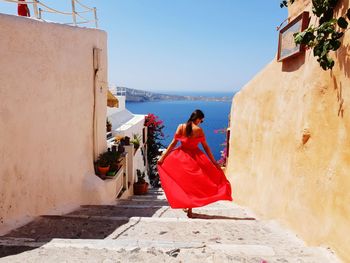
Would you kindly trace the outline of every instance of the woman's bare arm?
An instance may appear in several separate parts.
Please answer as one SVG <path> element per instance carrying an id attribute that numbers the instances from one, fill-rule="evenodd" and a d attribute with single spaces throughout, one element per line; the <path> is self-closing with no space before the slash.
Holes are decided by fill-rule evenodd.
<path id="1" fill-rule="evenodd" d="M 220 165 L 218 164 L 213 155 L 210 148 L 207 143 L 206 141 L 202 141 L 202 143 L 201 143 L 203 147 L 204 150 L 213 164 L 218 168 L 221 169 Z M 203 135 L 204 137 L 204 132 Z"/>

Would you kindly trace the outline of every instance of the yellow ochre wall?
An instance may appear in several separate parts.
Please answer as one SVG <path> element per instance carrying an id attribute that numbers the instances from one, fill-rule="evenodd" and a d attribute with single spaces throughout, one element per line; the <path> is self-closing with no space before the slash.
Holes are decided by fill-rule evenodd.
<path id="1" fill-rule="evenodd" d="M 227 175 L 233 186 L 233 197 L 237 203 L 249 206 L 264 218 L 277 219 L 290 227 L 311 245 L 319 245 L 332 248 L 345 262 L 350 262 L 350 93 L 350 34 L 346 31 L 341 48 L 334 54 L 336 64 L 332 71 L 323 71 L 310 50 L 295 58 L 279 64 L 275 59 L 258 74 L 234 97 L 231 112 L 231 133 Z M 289 11 L 290 17 L 294 17 L 304 10 L 312 11 L 309 1 L 297 0 Z M 344 14 L 349 7 L 349 0 L 338 3 L 337 14 Z M 311 17 L 311 24 L 315 23 L 315 17 Z"/>
<path id="2" fill-rule="evenodd" d="M 94 175 L 94 140 L 97 153 L 106 149 L 105 129 L 106 115 L 107 50 L 107 36 L 105 32 L 94 29 L 86 29 L 37 21 L 33 19 L 0 14 L 0 167 L 0 234 L 25 223 L 39 215 L 52 213 L 57 214 L 64 213 L 76 208 L 81 204 L 90 204 L 111 203 L 115 198 L 113 185 L 105 182 Z M 102 49 L 100 64 L 101 68 L 95 93 L 93 58 L 93 47 Z M 95 119 L 97 124 L 94 133 L 94 95 L 96 99 Z"/>

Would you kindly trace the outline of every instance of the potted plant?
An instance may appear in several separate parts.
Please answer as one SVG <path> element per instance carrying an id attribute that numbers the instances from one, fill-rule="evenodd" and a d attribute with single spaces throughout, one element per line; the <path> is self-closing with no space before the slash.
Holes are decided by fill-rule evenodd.
<path id="1" fill-rule="evenodd" d="M 100 176 L 105 177 L 106 173 L 109 171 L 110 167 L 110 158 L 107 151 L 104 153 L 100 154 L 96 162 L 98 172 Z"/>
<path id="2" fill-rule="evenodd" d="M 130 137 L 126 136 L 124 138 L 124 144 L 126 145 L 130 145 Z"/>
<path id="3" fill-rule="evenodd" d="M 117 152 L 115 147 L 113 147 L 112 150 L 108 147 L 108 151 L 101 154 L 99 156 L 96 162 L 95 162 L 97 169 L 98 175 L 103 179 L 105 179 L 107 173 L 107 176 L 114 176 L 119 169 L 120 167 L 119 161 L 120 155 L 121 154 Z"/>
<path id="4" fill-rule="evenodd" d="M 137 195 L 142 195 L 147 193 L 148 189 L 148 184 L 145 180 L 145 172 L 140 173 L 142 172 L 138 169 L 136 170 L 137 174 L 137 182 L 135 182 L 133 186 L 134 186 L 134 194 Z"/>
<path id="5" fill-rule="evenodd" d="M 123 140 L 124 136 L 120 135 L 116 135 L 115 138 L 115 142 L 119 143 Z"/>
<path id="6" fill-rule="evenodd" d="M 125 150 L 124 146 L 125 144 L 125 137 L 121 135 L 117 135 L 116 137 L 115 135 L 115 142 L 117 149 L 118 153 L 120 154 L 124 152 Z"/>
<path id="7" fill-rule="evenodd" d="M 137 134 L 133 134 L 133 140 L 132 138 L 131 143 L 133 143 L 135 151 L 135 153 L 140 146 L 141 142 L 141 136 Z"/>
<path id="8" fill-rule="evenodd" d="M 112 124 L 111 123 L 108 119 L 107 117 L 106 122 L 106 130 L 107 132 L 111 132 L 112 128 Z"/>
<path id="9" fill-rule="evenodd" d="M 123 144 L 119 144 L 117 150 L 118 148 L 118 153 L 120 153 L 120 154 L 124 152 L 125 150 L 124 145 Z"/>
<path id="10" fill-rule="evenodd" d="M 107 155 L 108 161 L 109 159 L 110 168 L 108 172 L 107 171 L 107 176 L 112 177 L 117 173 L 120 167 L 119 158 L 120 160 L 120 153 L 118 152 L 116 147 L 112 147 L 112 150 L 108 149 Z"/>

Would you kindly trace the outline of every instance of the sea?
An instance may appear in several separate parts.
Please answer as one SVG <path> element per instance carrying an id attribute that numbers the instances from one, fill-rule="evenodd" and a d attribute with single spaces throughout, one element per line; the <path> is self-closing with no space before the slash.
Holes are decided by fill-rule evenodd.
<path id="1" fill-rule="evenodd" d="M 135 114 L 145 114 L 152 113 L 158 116 L 164 123 L 164 127 L 163 131 L 165 136 L 162 142 L 165 147 L 167 147 L 171 141 L 179 124 L 186 122 L 191 114 L 195 109 L 199 109 L 203 111 L 205 115 L 204 121 L 201 125 L 205 133 L 207 142 L 216 160 L 220 159 L 222 149 L 223 151 L 226 134 L 224 133 L 217 133 L 216 130 L 228 128 L 228 118 L 231 108 L 231 101 L 185 101 L 163 101 L 141 102 L 127 102 L 126 106 L 128 110 Z M 233 97 L 234 93 L 185 93 L 173 93 L 167 92 L 167 94 L 185 95 L 215 97 L 219 97 L 228 96 Z"/>

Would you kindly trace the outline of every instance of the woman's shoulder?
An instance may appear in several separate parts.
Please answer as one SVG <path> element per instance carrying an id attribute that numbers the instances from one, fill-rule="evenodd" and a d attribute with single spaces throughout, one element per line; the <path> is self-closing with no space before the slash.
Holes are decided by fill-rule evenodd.
<path id="1" fill-rule="evenodd" d="M 182 123 L 178 125 L 176 132 L 177 135 L 182 135 L 184 132 L 186 125 L 187 124 Z"/>
<path id="2" fill-rule="evenodd" d="M 183 131 L 186 127 L 186 123 L 181 123 L 179 124 L 177 129 Z"/>
<path id="3" fill-rule="evenodd" d="M 179 129 L 182 128 L 183 128 L 187 125 L 184 123 L 180 123 L 177 128 Z"/>
<path id="4" fill-rule="evenodd" d="M 201 127 L 197 126 L 196 125 L 193 129 L 193 134 L 194 132 L 195 137 L 200 137 L 205 135 L 203 129 Z"/>

